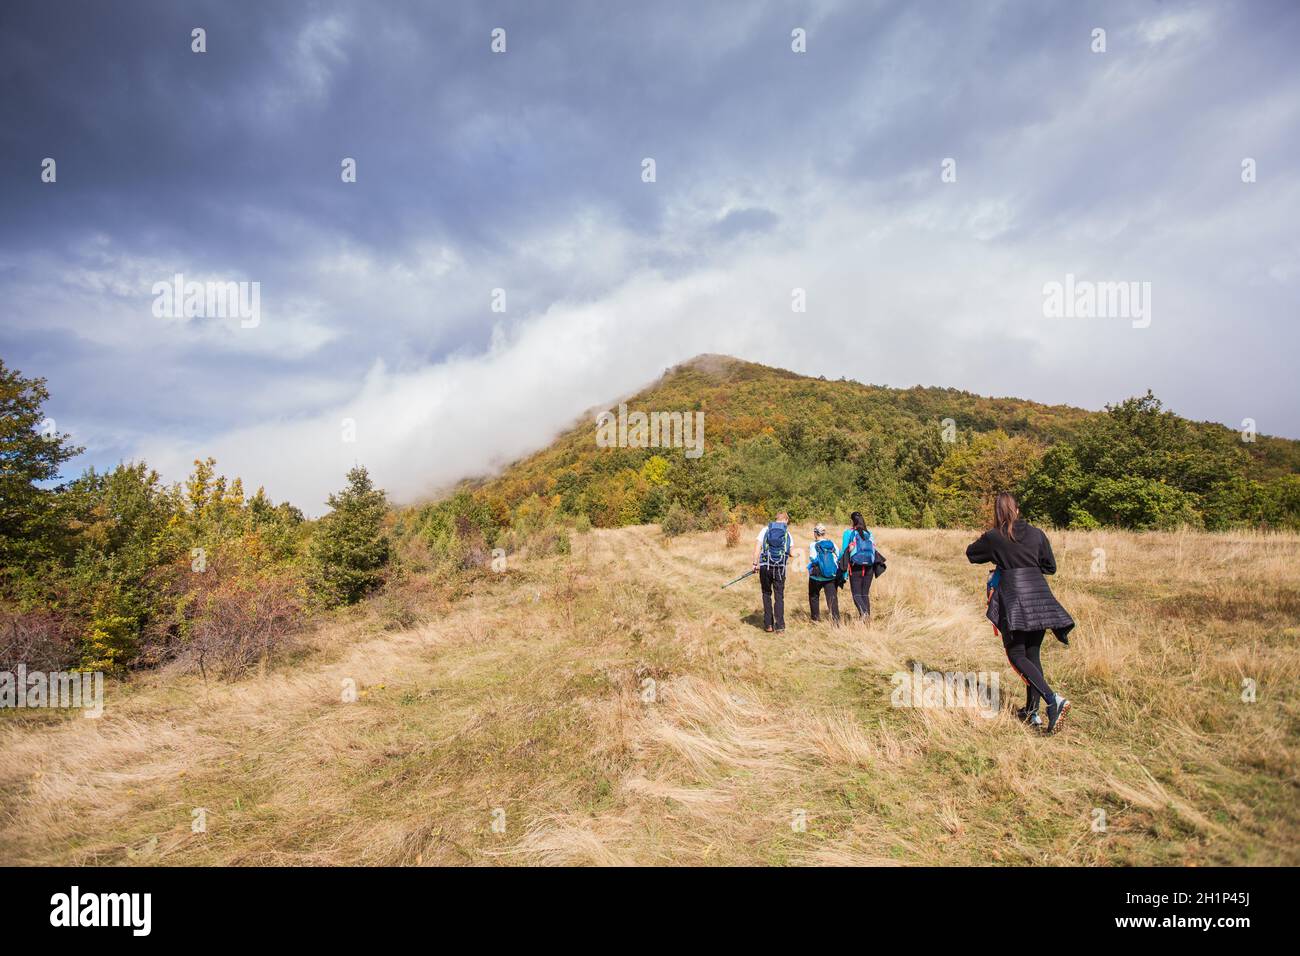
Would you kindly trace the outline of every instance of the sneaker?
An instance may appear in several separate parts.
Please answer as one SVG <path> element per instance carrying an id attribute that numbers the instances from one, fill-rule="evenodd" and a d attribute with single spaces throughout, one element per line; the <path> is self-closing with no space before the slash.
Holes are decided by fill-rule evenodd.
<path id="1" fill-rule="evenodd" d="M 1047 706 L 1048 722 L 1044 732 L 1050 734 L 1058 731 L 1071 706 L 1070 701 L 1057 694 L 1053 702 Z"/>
<path id="2" fill-rule="evenodd" d="M 1040 726 L 1042 722 L 1040 715 L 1036 708 L 1032 711 L 1027 707 L 1022 707 L 1015 711 L 1017 717 L 1021 722 L 1029 724 L 1032 726 Z"/>

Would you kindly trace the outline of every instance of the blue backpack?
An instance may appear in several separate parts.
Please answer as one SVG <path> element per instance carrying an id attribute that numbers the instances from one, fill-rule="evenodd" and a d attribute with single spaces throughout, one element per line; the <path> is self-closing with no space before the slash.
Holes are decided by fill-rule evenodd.
<path id="1" fill-rule="evenodd" d="M 831 580 L 836 577 L 838 569 L 835 554 L 835 546 L 832 541 L 824 539 L 816 542 L 814 559 L 812 563 L 812 567 L 817 575 L 826 580 Z"/>
<path id="2" fill-rule="evenodd" d="M 857 566 L 870 565 L 874 564 L 875 556 L 874 546 L 870 531 L 855 531 L 851 544 L 850 564 Z"/>
<path id="3" fill-rule="evenodd" d="M 768 527 L 762 549 L 762 565 L 784 567 L 788 554 L 788 537 L 785 523 L 779 522 L 773 522 Z"/>

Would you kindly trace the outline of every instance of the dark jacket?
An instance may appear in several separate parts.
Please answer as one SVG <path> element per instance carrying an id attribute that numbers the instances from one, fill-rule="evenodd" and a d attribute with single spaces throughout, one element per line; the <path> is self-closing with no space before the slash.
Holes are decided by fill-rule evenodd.
<path id="1" fill-rule="evenodd" d="M 1009 538 L 998 529 L 990 529 L 968 547 L 967 556 L 971 563 L 993 563 L 999 571 L 998 582 L 988 605 L 987 617 L 1001 632 L 1051 630 L 1058 639 L 1068 644 L 1068 633 L 1076 624 L 1050 591 L 1044 575 L 1056 573 L 1056 563 L 1048 540 L 1043 531 L 1020 519 L 1013 528 L 1013 538 Z"/>
<path id="2" fill-rule="evenodd" d="M 841 555 L 838 566 L 838 571 L 834 580 L 837 587 L 842 588 L 847 580 L 851 567 L 849 560 L 849 553 L 846 549 Z M 875 551 L 873 564 L 869 566 L 874 580 L 880 576 L 887 570 L 886 559 L 882 552 L 877 549 Z"/>

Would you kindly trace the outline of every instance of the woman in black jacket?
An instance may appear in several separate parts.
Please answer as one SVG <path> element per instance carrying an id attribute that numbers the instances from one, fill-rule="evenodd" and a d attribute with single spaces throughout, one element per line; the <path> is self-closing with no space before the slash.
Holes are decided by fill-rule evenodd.
<path id="1" fill-rule="evenodd" d="M 1049 541 L 1044 533 L 1021 518 L 1015 496 L 1003 491 L 996 496 L 994 526 L 968 547 L 967 556 L 971 563 L 992 562 L 996 568 L 996 584 L 990 597 L 987 616 L 1001 634 L 1009 662 L 1027 685 L 1026 707 L 1016 714 L 1027 723 L 1039 725 L 1038 708 L 1040 699 L 1047 702 L 1047 733 L 1055 732 L 1071 706 L 1069 701 L 1055 694 L 1048 685 L 1040 664 L 1040 647 L 1048 628 L 1068 647 L 1068 634 L 1075 622 L 1052 594 L 1043 575 L 1056 573 L 1056 565 Z"/>

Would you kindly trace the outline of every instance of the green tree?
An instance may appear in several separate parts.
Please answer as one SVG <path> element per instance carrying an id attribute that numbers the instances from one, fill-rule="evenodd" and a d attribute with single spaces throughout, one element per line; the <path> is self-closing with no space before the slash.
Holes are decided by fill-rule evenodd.
<path id="1" fill-rule="evenodd" d="M 387 503 L 385 493 L 374 487 L 365 467 L 354 467 L 347 475 L 348 486 L 339 493 L 330 495 L 328 501 L 331 511 L 319 521 L 312 540 L 310 580 L 314 591 L 327 605 L 354 603 L 379 586 L 390 554 L 389 540 L 384 531 Z"/>
<path id="2" fill-rule="evenodd" d="M 1294 531 L 1300 531 L 1300 475 L 1279 476 L 1268 483 L 1264 490 L 1264 512 L 1266 520 L 1277 527 L 1284 527 Z"/>
<path id="3" fill-rule="evenodd" d="M 59 433 L 42 409 L 49 396 L 44 378 L 24 378 L 19 371 L 9 369 L 0 359 L 0 568 L 30 566 L 39 560 L 50 557 L 60 543 L 62 528 L 59 518 L 55 491 L 44 484 L 58 479 L 62 465 L 84 449 L 70 445 L 70 435 Z"/>
<path id="4" fill-rule="evenodd" d="M 104 474 L 90 468 L 61 492 L 75 552 L 71 565 L 59 575 L 68 592 L 63 603 L 83 622 L 80 651 L 82 667 L 115 671 L 131 663 L 136 656 L 142 629 L 151 618 L 168 610 L 151 576 L 157 567 L 186 553 L 189 541 L 176 535 L 177 519 L 184 509 L 179 496 L 163 486 L 157 474 L 142 462 L 119 465 Z"/>
<path id="5" fill-rule="evenodd" d="M 1163 481 L 1133 476 L 1120 478 L 1101 477 L 1092 485 L 1088 497 L 1083 503 L 1086 512 L 1103 523 L 1141 530 L 1176 527 L 1183 524 L 1200 525 L 1201 521 L 1193 496 Z M 1075 517 L 1080 526 L 1086 525 L 1086 519 Z"/>
<path id="6" fill-rule="evenodd" d="M 1226 520 L 1240 520 L 1239 511 L 1247 506 L 1248 490 L 1222 487 L 1225 481 L 1244 473 L 1249 460 L 1246 453 L 1223 438 L 1226 434 L 1199 428 L 1164 409 L 1151 392 L 1106 408 L 1106 414 L 1087 420 L 1074 441 L 1053 447 L 1044 457 L 1039 469 L 1023 482 L 1023 505 L 1026 515 L 1076 527 L 1091 527 L 1096 522 L 1136 528 L 1168 527 L 1185 522 L 1202 524 L 1204 510 L 1208 510 L 1211 525 L 1220 526 Z"/>

